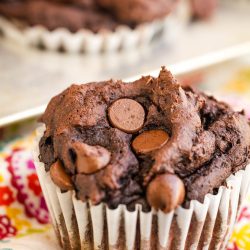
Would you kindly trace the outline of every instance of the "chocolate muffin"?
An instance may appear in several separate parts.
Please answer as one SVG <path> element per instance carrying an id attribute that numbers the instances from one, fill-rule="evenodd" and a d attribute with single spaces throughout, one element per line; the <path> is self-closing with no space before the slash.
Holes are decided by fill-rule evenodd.
<path id="1" fill-rule="evenodd" d="M 153 3 L 150 1 L 132 1 L 128 0 L 124 1 L 112 1 L 90 0 L 54 0 L 50 1 L 46 0 L 4 0 L 0 2 L 0 15 L 2 15 L 9 19 L 16 19 L 24 22 L 32 26 L 37 25 L 42 25 L 50 30 L 53 30 L 62 27 L 66 28 L 73 32 L 76 32 L 81 29 L 88 29 L 94 32 L 97 32 L 104 29 L 113 31 L 119 25 L 125 24 L 133 28 L 139 24 L 161 18 L 169 14 L 177 4 L 178 0 L 158 0 Z"/>
<path id="2" fill-rule="evenodd" d="M 118 25 L 116 21 L 107 13 L 97 9 L 91 5 L 84 6 L 72 3 L 73 2 L 68 3 L 63 1 L 50 1 L 38 0 L 34 1 L 30 0 L 21 0 L 19 1 L 6 1 L 0 2 L 0 14 L 4 16 L 9 19 L 14 19 L 26 23 L 31 26 L 41 25 L 45 27 L 49 30 L 54 30 L 58 28 L 66 28 L 72 32 L 76 32 L 82 28 L 89 29 L 94 32 L 97 32 L 101 29 L 114 30 Z"/>
<path id="3" fill-rule="evenodd" d="M 229 176 L 246 167 L 249 162 L 250 136 L 250 129 L 248 121 L 243 112 L 236 112 L 226 104 L 218 101 L 211 96 L 195 91 L 188 87 L 182 88 L 170 72 L 163 67 L 158 77 L 145 76 L 138 80 L 131 83 L 113 80 L 104 82 L 73 85 L 51 100 L 40 121 L 46 124 L 46 130 L 40 141 L 40 161 L 44 163 L 46 171 L 50 174 L 53 181 L 62 191 L 75 190 L 78 199 L 84 202 L 89 201 L 95 205 L 102 203 L 113 209 L 122 204 L 126 205 L 129 210 L 134 210 L 136 204 L 141 204 L 144 212 L 153 208 L 168 212 L 180 205 L 188 207 L 191 200 L 203 201 L 207 193 L 215 194 Z"/>
<path id="4" fill-rule="evenodd" d="M 194 18 L 202 19 L 206 19 L 212 17 L 215 12 L 218 6 L 218 0 L 188 0 L 190 1 L 191 11 Z"/>
<path id="5" fill-rule="evenodd" d="M 172 11 L 178 1 L 172 0 L 173 1 L 160 0 L 156 1 L 146 0 L 128 0 L 124 1 L 116 0 L 97 0 L 97 3 L 102 7 L 110 11 L 119 20 L 123 22 L 135 24 L 152 21 L 152 20 L 163 17 Z"/>

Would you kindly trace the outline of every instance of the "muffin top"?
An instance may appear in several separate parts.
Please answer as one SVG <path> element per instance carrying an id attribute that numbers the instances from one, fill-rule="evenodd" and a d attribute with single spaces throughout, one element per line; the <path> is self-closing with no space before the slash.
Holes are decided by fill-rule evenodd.
<path id="1" fill-rule="evenodd" d="M 117 19 L 126 23 L 135 23 L 133 24 L 151 21 L 155 19 L 163 17 L 173 10 L 176 4 L 180 0 L 159 0 L 155 1 L 149 0 L 127 0 L 123 1 L 119 0 L 96 0 L 97 4 L 102 7 L 112 12 Z"/>
<path id="2" fill-rule="evenodd" d="M 215 193 L 220 186 L 224 184 L 227 177 L 246 166 L 249 160 L 250 132 L 248 121 L 242 112 L 235 112 L 228 105 L 202 93 L 198 93 L 190 88 L 183 89 L 170 73 L 163 67 L 158 77 L 145 76 L 138 80 L 130 83 L 113 80 L 104 82 L 73 85 L 51 100 L 41 120 L 46 126 L 46 130 L 40 141 L 40 158 L 55 184 L 64 191 L 74 189 L 78 198 L 84 201 L 90 200 L 94 205 L 104 201 L 110 208 L 115 208 L 120 204 L 125 204 L 129 209 L 133 210 L 136 204 L 142 204 L 143 210 L 148 211 L 152 207 L 168 212 L 181 204 L 185 206 L 193 199 L 202 202 L 206 193 Z"/>
<path id="3" fill-rule="evenodd" d="M 4 15 L 8 18 L 12 18 L 23 21 L 31 25 L 42 25 L 51 30 L 62 27 L 68 28 L 70 31 L 75 32 L 83 28 L 92 30 L 93 32 L 97 32 L 101 30 L 113 30 L 119 25 L 124 24 L 133 28 L 140 23 L 154 21 L 152 20 L 162 18 L 171 12 L 177 4 L 178 0 L 132 0 L 67 0 L 2 0 L 0 3 L 0 15 Z"/>

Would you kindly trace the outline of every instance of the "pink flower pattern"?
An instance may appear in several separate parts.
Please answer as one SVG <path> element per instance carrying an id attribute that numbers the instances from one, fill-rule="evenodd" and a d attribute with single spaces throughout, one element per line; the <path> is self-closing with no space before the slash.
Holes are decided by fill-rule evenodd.
<path id="1" fill-rule="evenodd" d="M 11 154 L 7 157 L 6 156 L 7 168 L 11 176 L 11 183 L 16 190 L 17 194 L 17 201 L 24 206 L 25 211 L 26 215 L 30 218 L 35 218 L 39 223 L 44 224 L 48 224 L 49 220 L 48 212 L 44 198 L 42 194 L 40 186 L 38 183 L 38 179 L 36 174 L 34 165 L 32 161 L 31 152 L 25 149 L 19 148 L 12 150 Z"/>
<path id="2" fill-rule="evenodd" d="M 11 222 L 10 218 L 9 218 L 5 215 L 1 215 L 0 218 L 0 240 L 11 237 L 16 235 L 17 231 L 15 227 L 12 224 L 11 226 Z"/>

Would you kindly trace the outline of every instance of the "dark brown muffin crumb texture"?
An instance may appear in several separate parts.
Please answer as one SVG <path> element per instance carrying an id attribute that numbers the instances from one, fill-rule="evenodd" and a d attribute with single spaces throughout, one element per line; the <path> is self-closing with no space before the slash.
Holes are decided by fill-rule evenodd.
<path id="1" fill-rule="evenodd" d="M 187 207 L 190 200 L 194 199 L 202 202 L 206 194 L 216 192 L 228 176 L 245 167 L 249 161 L 250 130 L 247 118 L 240 112 L 235 112 L 227 104 L 218 101 L 212 97 L 195 91 L 190 88 L 183 89 L 166 69 L 162 68 L 158 78 L 147 76 L 128 84 L 121 81 L 112 80 L 105 82 L 73 85 L 51 100 L 41 120 L 46 126 L 46 130 L 40 142 L 40 160 L 45 163 L 46 171 L 49 171 L 52 164 L 58 161 L 62 164 L 66 173 L 70 175 L 78 198 L 84 201 L 91 200 L 94 205 L 104 201 L 111 208 L 115 208 L 120 204 L 126 204 L 130 210 L 133 210 L 136 204 L 142 204 L 144 211 L 150 211 L 150 206 L 146 197 L 149 184 L 159 175 L 172 174 L 180 178 L 185 187 L 185 199 L 181 204 Z M 145 114 L 144 124 L 139 130 L 127 133 L 113 126 L 108 115 L 108 111 L 113 102 L 123 98 L 128 98 L 137 102 L 143 107 Z M 76 143 L 102 147 L 110 152 L 110 160 L 108 164 L 97 171 L 87 174 L 79 173 L 76 164 L 79 154 L 74 146 Z M 141 154 L 134 151 L 131 144 L 137 136 L 148 130 L 161 130 L 168 134 L 169 138 L 167 142 L 152 152 Z M 157 193 L 166 192 L 166 207 L 169 207 L 169 202 L 180 200 L 181 195 L 180 190 L 176 190 L 176 184 L 168 184 L 167 189 L 159 185 L 158 192 L 150 195 L 158 195 Z"/>

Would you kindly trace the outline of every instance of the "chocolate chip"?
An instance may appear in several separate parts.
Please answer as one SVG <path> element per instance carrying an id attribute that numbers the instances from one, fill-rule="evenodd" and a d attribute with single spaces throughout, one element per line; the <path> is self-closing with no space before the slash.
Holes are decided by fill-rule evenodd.
<path id="1" fill-rule="evenodd" d="M 50 175 L 53 182 L 62 190 L 72 190 L 73 188 L 72 182 L 70 177 L 65 171 L 60 161 L 58 160 L 53 164 L 51 165 L 50 170 Z"/>
<path id="2" fill-rule="evenodd" d="M 150 131 L 145 131 L 136 137 L 132 143 L 132 146 L 136 153 L 141 154 L 146 154 L 160 148 L 168 141 L 169 137 L 167 133 L 163 130 L 148 130 Z"/>
<path id="3" fill-rule="evenodd" d="M 94 173 L 103 168 L 109 163 L 111 155 L 109 151 L 106 149 L 100 146 L 91 146 L 84 143 L 78 142 L 77 142 L 73 144 L 73 147 L 77 155 L 76 161 L 77 171 L 79 173 L 87 174 L 91 174 Z"/>
<path id="4" fill-rule="evenodd" d="M 144 123 L 145 116 L 145 112 L 141 104 L 131 99 L 125 98 L 124 99 L 120 99 L 114 102 L 110 107 L 108 111 L 109 120 L 113 126 L 127 133 L 133 133 L 139 131 L 142 127 Z"/>
<path id="5" fill-rule="evenodd" d="M 175 175 L 171 174 L 161 174 L 163 175 L 159 175 L 152 180 L 149 184 L 148 188 L 147 189 L 147 199 L 150 206 L 158 210 L 159 209 L 166 213 L 167 213 L 176 208 L 181 204 L 183 203 L 185 195 L 185 190 L 184 185 L 181 179 Z"/>

